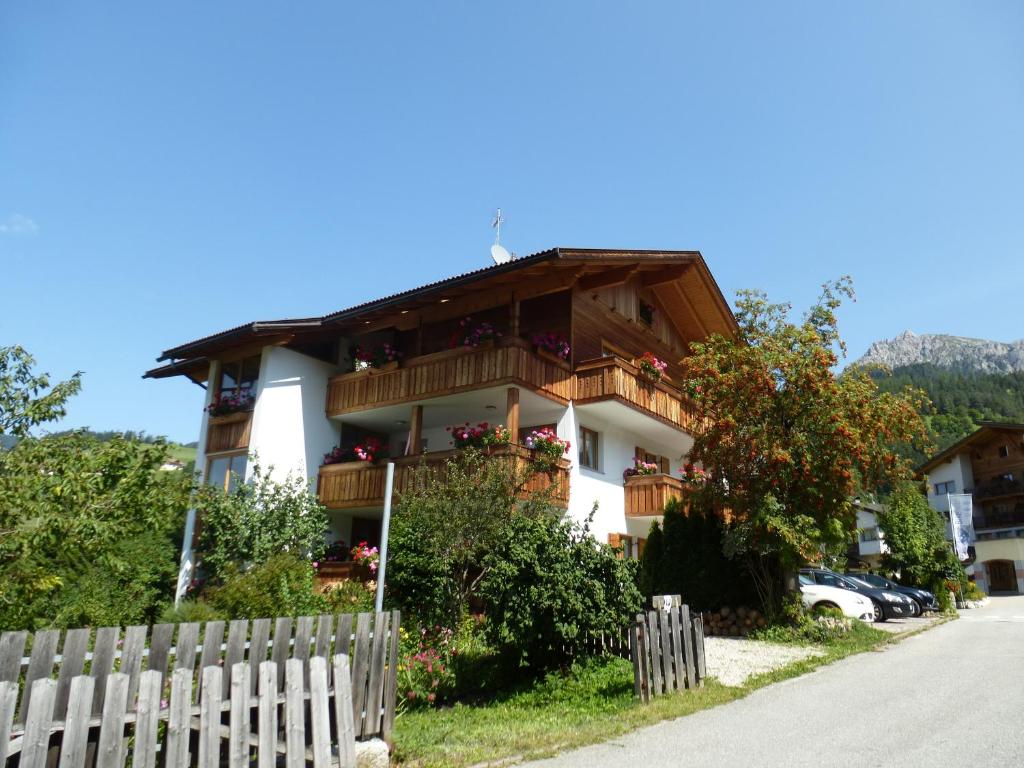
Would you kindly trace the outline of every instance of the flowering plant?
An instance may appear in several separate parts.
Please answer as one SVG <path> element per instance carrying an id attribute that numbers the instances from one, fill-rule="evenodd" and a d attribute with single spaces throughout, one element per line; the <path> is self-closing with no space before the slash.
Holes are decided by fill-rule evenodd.
<path id="1" fill-rule="evenodd" d="M 501 337 L 501 333 L 496 330 L 490 322 L 482 322 L 472 328 L 472 318 L 467 316 L 460 322 L 460 326 L 463 330 L 463 336 L 462 345 L 469 347 L 478 347 L 482 342 L 491 341 Z"/>
<path id="2" fill-rule="evenodd" d="M 537 347 L 552 353 L 563 360 L 568 360 L 570 353 L 570 346 L 568 342 L 553 332 L 540 332 L 534 334 L 531 338 L 531 342 Z"/>
<path id="3" fill-rule="evenodd" d="M 648 351 L 643 353 L 637 363 L 640 370 L 643 374 L 655 381 L 659 381 L 663 377 L 664 373 L 667 368 L 667 363 L 658 358 L 652 353 Z"/>
<path id="4" fill-rule="evenodd" d="M 227 415 L 251 409 L 255 401 L 255 396 L 248 388 L 237 392 L 232 391 L 218 393 L 205 410 L 212 416 Z"/>
<path id="5" fill-rule="evenodd" d="M 376 574 L 379 564 L 379 551 L 377 547 L 369 547 L 366 541 L 362 541 L 351 549 L 351 557 L 353 562 L 357 565 L 366 566 L 372 574 Z"/>
<path id="6" fill-rule="evenodd" d="M 558 462 L 570 448 L 570 442 L 561 438 L 550 428 L 545 427 L 539 430 L 534 430 L 526 437 L 525 444 L 527 448 L 535 451 L 535 463 L 548 472 L 557 466 Z"/>
<path id="7" fill-rule="evenodd" d="M 488 422 L 482 422 L 473 427 L 467 421 L 464 425 L 447 427 L 446 431 L 452 432 L 452 441 L 456 448 L 474 447 L 479 448 L 496 445 L 508 445 L 511 441 L 511 431 L 502 425 L 491 426 Z"/>
<path id="8" fill-rule="evenodd" d="M 401 357 L 400 352 L 387 342 L 370 350 L 357 345 L 351 350 L 354 370 L 359 371 L 374 368 L 379 368 L 388 363 L 396 361 Z"/>
<path id="9" fill-rule="evenodd" d="M 458 654 L 456 634 L 450 629 L 435 626 L 432 630 L 422 628 L 418 634 L 410 633 L 403 626 L 399 631 L 402 650 L 402 655 L 397 668 L 400 688 L 399 710 L 436 705 L 455 685 L 455 674 L 451 663 Z"/>
<path id="10" fill-rule="evenodd" d="M 694 485 L 703 485 L 708 481 L 709 477 L 707 472 L 701 468 L 696 466 L 691 463 L 687 463 L 680 471 L 683 482 Z"/>
<path id="11" fill-rule="evenodd" d="M 624 480 L 632 476 L 654 475 L 660 473 L 660 468 L 658 464 L 654 462 L 646 462 L 634 456 L 634 466 L 626 469 L 623 473 Z"/>
<path id="12" fill-rule="evenodd" d="M 379 458 L 387 456 L 387 446 L 376 437 L 368 436 L 364 441 L 350 448 L 334 447 L 332 451 L 324 455 L 323 465 L 359 461 L 372 462 Z"/>

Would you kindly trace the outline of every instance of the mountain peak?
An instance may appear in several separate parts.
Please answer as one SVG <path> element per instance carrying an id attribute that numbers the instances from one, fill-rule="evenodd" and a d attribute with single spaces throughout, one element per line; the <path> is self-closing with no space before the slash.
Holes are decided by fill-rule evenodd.
<path id="1" fill-rule="evenodd" d="M 908 365 L 926 363 L 958 372 L 1008 373 L 1024 371 L 1024 339 L 1009 343 L 939 334 L 917 334 L 907 329 L 893 339 L 873 342 L 865 355 L 856 361 L 854 365 L 883 365 L 892 368 Z"/>

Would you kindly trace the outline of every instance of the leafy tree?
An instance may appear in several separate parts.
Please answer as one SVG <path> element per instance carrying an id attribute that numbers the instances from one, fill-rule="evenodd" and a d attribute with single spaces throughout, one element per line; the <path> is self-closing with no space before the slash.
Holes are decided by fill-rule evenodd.
<path id="1" fill-rule="evenodd" d="M 641 608 L 641 595 L 636 586 L 636 561 L 621 559 L 609 545 L 596 543 L 587 529 L 573 522 L 545 516 L 540 518 L 518 517 L 511 521 L 507 536 L 485 557 L 485 575 L 481 583 L 480 594 L 487 618 L 485 632 L 490 643 L 511 662 L 518 662 L 538 671 L 561 664 L 583 650 L 584 641 L 601 633 L 619 633 Z"/>
<path id="2" fill-rule="evenodd" d="M 426 623 L 454 627 L 467 609 L 491 563 L 485 560 L 487 554 L 503 540 L 513 519 L 519 516 L 534 517 L 553 514 L 555 509 L 550 502 L 550 491 L 524 495 L 524 488 L 534 471 L 530 468 L 519 469 L 513 462 L 489 457 L 474 449 L 465 449 L 460 455 L 446 462 L 439 477 L 437 468 L 423 464 L 416 471 L 411 487 L 400 499 L 391 522 L 387 571 L 387 588 L 391 601 Z"/>
<path id="3" fill-rule="evenodd" d="M 899 486 L 888 500 L 884 511 L 878 514 L 879 527 L 885 532 L 885 542 L 889 551 L 883 555 L 883 567 L 893 572 L 899 572 L 901 582 L 912 585 L 922 585 L 939 591 L 938 586 L 947 579 L 961 580 L 962 568 L 945 536 L 945 523 L 941 515 L 930 507 L 924 495 L 910 482 Z"/>
<path id="4" fill-rule="evenodd" d="M 68 399 L 79 391 L 81 386 L 81 372 L 75 373 L 69 380 L 57 383 L 51 389 L 48 373 L 34 374 L 35 359 L 21 346 L 0 347 L 0 435 L 9 435 L 20 438 L 26 436 L 33 426 L 59 419 L 66 415 L 65 405 Z"/>
<path id="5" fill-rule="evenodd" d="M 253 465 L 249 481 L 238 485 L 229 493 L 207 486 L 199 490 L 194 504 L 201 512 L 201 530 L 197 550 L 199 560 L 208 577 L 218 581 L 234 569 L 243 571 L 252 565 L 260 565 L 269 561 L 273 556 L 286 551 L 308 559 L 319 556 L 324 550 L 328 522 L 326 510 L 309 488 L 306 478 L 291 475 L 283 482 L 276 482 L 257 464 Z"/>
<path id="6" fill-rule="evenodd" d="M 74 433 L 56 437 L 26 438 L 10 451 L 0 452 L 0 627 L 7 629 L 35 629 L 48 626 L 79 626 L 89 624 L 134 624 L 153 620 L 173 594 L 182 525 L 192 482 L 184 473 L 159 471 L 167 450 L 163 443 L 145 444 L 118 438 L 103 442 Z"/>
<path id="7" fill-rule="evenodd" d="M 806 560 L 816 559 L 821 549 L 848 540 L 856 525 L 851 499 L 857 489 L 889 485 L 908 476 L 911 467 L 892 449 L 893 444 L 923 442 L 924 426 L 918 413 L 924 401 L 920 392 L 881 393 L 866 372 L 856 371 L 838 377 L 834 369 L 844 348 L 839 335 L 835 314 L 843 296 L 853 297 L 848 277 L 824 285 L 822 296 L 799 323 L 789 320 L 789 305 L 771 304 L 761 291 L 740 291 L 737 305 L 738 337 L 712 335 L 706 342 L 691 344 L 692 354 L 682 362 L 687 389 L 703 418 L 697 425 L 690 459 L 708 469 L 710 477 L 702 492 L 706 503 L 733 511 L 724 544 L 727 554 L 744 556 L 766 608 L 778 606 L 781 586 L 795 587 L 792 571 Z"/>

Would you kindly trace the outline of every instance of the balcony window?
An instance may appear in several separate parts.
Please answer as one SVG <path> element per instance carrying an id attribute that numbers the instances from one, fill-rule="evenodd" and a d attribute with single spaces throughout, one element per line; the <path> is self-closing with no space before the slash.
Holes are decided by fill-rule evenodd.
<path id="1" fill-rule="evenodd" d="M 946 481 L 948 482 L 936 483 L 934 486 L 936 495 L 942 495 L 951 494 L 956 492 L 956 486 L 955 481 Z"/>
<path id="2" fill-rule="evenodd" d="M 221 376 L 218 390 L 219 394 L 240 394 L 244 393 L 254 395 L 259 375 L 261 355 L 253 355 L 240 360 L 221 363 Z"/>
<path id="3" fill-rule="evenodd" d="M 206 477 L 206 484 L 231 492 L 237 485 L 239 481 L 244 480 L 247 463 L 247 456 L 244 452 L 211 457 L 208 462 Z"/>
<path id="4" fill-rule="evenodd" d="M 599 436 L 597 432 L 581 426 L 580 428 L 579 455 L 580 465 L 595 471 L 599 471 Z"/>

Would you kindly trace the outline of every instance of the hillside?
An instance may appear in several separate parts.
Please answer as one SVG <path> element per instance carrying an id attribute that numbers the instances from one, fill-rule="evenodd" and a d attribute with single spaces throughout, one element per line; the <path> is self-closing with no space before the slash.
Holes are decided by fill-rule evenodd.
<path id="1" fill-rule="evenodd" d="M 1024 371 L 1009 373 L 959 372 L 930 363 L 921 363 L 894 368 L 890 376 L 877 371 L 873 376 L 883 391 L 899 392 L 909 385 L 924 390 L 932 402 L 934 411 L 924 414 L 937 447 L 942 449 L 972 432 L 981 421 L 1005 421 L 1024 422 Z"/>
<path id="2" fill-rule="evenodd" d="M 1024 339 L 1010 343 L 937 334 L 915 334 L 908 329 L 893 339 L 874 342 L 866 354 L 852 365 L 881 365 L 894 369 L 923 364 L 966 374 L 981 373 L 1013 373 L 1024 372 Z"/>

